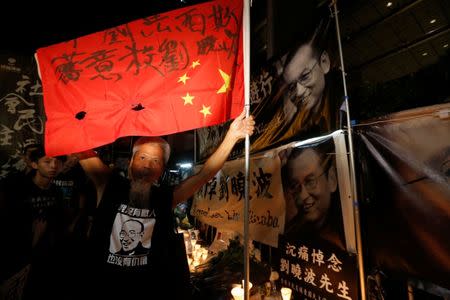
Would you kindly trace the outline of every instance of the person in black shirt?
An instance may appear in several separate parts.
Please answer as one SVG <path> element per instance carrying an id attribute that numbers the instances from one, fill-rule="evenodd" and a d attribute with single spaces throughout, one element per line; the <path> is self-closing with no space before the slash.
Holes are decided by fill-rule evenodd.
<path id="1" fill-rule="evenodd" d="M 170 154 L 169 144 L 163 139 L 158 137 L 141 137 L 134 144 L 128 171 L 128 179 L 116 174 L 93 153 L 86 152 L 80 154 L 80 164 L 96 186 L 97 196 L 97 208 L 95 213 L 90 236 L 92 242 L 90 262 L 92 269 L 100 271 L 89 281 L 94 282 L 92 289 L 96 295 L 109 298 L 132 297 L 151 299 L 159 293 L 153 291 L 168 283 L 174 287 L 168 292 L 175 293 L 169 299 L 180 299 L 181 282 L 177 282 L 176 266 L 170 266 L 173 256 L 169 238 L 174 231 L 172 209 L 179 203 L 185 201 L 218 172 L 224 164 L 237 141 L 253 133 L 254 125 L 253 117 L 245 118 L 244 112 L 232 122 L 222 143 L 215 152 L 205 163 L 200 171 L 174 187 L 160 185 L 159 180 L 163 173 Z M 121 252 L 124 243 L 130 248 L 139 240 L 142 246 L 139 251 Z M 113 289 L 117 286 L 133 287 L 125 290 Z M 99 284 L 100 275 L 103 279 L 106 285 Z M 142 225 L 132 231 L 131 225 L 138 225 Z"/>

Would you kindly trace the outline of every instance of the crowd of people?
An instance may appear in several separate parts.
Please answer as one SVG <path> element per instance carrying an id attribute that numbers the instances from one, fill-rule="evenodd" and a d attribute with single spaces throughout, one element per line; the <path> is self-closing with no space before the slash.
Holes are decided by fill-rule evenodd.
<path id="1" fill-rule="evenodd" d="M 243 113 L 232 122 L 222 143 L 206 162 L 201 170 L 176 186 L 165 186 L 160 180 L 170 156 L 170 146 L 164 139 L 157 137 L 141 137 L 134 143 L 127 177 L 123 177 L 107 166 L 93 150 L 60 157 L 47 157 L 42 145 L 34 145 L 30 151 L 26 150 L 29 169 L 21 174 L 16 174 L 2 181 L 0 189 L 0 228 L 3 239 L 9 243 L 1 248 L 1 257 L 6 261 L 1 271 L 0 291 L 9 298 L 38 299 L 82 299 L 88 297 L 116 299 L 124 297 L 151 297 L 155 290 L 169 282 L 179 287 L 171 290 L 173 299 L 178 299 L 185 290 L 174 281 L 177 277 L 176 266 L 169 267 L 172 251 L 169 238 L 174 229 L 172 210 L 178 203 L 185 201 L 220 170 L 237 141 L 253 133 L 254 120 Z"/>

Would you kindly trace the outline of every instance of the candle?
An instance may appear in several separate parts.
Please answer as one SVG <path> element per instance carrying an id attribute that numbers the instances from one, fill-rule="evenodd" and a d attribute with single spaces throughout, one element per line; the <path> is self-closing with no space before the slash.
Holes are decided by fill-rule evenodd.
<path id="1" fill-rule="evenodd" d="M 252 287 L 252 283 L 250 282 L 248 282 L 248 285 L 249 291 Z M 244 280 L 242 280 L 242 288 L 244 288 Z"/>
<path id="2" fill-rule="evenodd" d="M 242 280 L 242 286 L 236 285 L 231 291 L 232 297 L 233 295 L 234 300 L 243 300 L 244 298 L 244 280 Z M 248 282 L 249 291 L 252 287 L 252 283 L 250 282 Z"/>
<path id="3" fill-rule="evenodd" d="M 244 289 L 238 286 L 239 287 L 234 287 L 231 291 L 231 293 L 233 297 L 234 300 L 243 300 L 244 298 Z"/>
<path id="4" fill-rule="evenodd" d="M 202 260 L 204 260 L 205 261 L 208 257 L 208 253 L 202 253 Z"/>
<path id="5" fill-rule="evenodd" d="M 292 292 L 292 290 L 291 289 L 286 287 L 282 287 L 281 290 L 282 299 L 285 300 L 290 300 Z"/>

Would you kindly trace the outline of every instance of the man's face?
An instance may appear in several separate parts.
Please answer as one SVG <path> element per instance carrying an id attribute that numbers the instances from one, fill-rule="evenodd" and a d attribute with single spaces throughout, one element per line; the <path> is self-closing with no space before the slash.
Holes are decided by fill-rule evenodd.
<path id="1" fill-rule="evenodd" d="M 320 158 L 313 149 L 306 149 L 301 154 L 287 162 L 288 182 L 289 183 L 285 191 L 285 195 L 287 203 L 287 209 L 295 207 L 296 213 L 302 215 L 303 220 L 308 223 L 314 223 L 318 228 L 324 223 L 330 205 L 331 193 L 335 191 L 337 187 L 335 177 L 331 178 L 321 165 Z M 290 221 L 288 216 L 286 221 Z"/>
<path id="2" fill-rule="evenodd" d="M 164 152 L 160 145 L 156 144 L 148 143 L 140 146 L 139 150 L 135 153 L 131 164 L 131 168 L 132 176 L 133 180 L 142 180 L 151 183 L 156 182 L 160 177 L 163 173 L 165 165 L 164 160 Z"/>
<path id="3" fill-rule="evenodd" d="M 141 230 L 142 227 L 140 223 L 136 221 L 127 221 L 129 222 L 124 223 L 120 232 L 119 235 L 122 246 L 125 251 L 130 251 L 137 247 L 138 243 L 141 241 L 143 233 Z"/>
<path id="4" fill-rule="evenodd" d="M 303 105 L 305 109 L 309 110 L 313 109 L 319 105 L 325 88 L 325 74 L 328 73 L 330 65 L 328 55 L 325 51 L 321 55 L 317 56 L 310 45 L 307 44 L 300 47 L 285 68 L 283 75 L 285 81 L 289 86 L 288 96 L 291 101 L 298 106 Z"/>
<path id="5" fill-rule="evenodd" d="M 40 158 L 37 162 L 33 162 L 32 165 L 34 169 L 36 169 L 37 173 L 41 176 L 48 179 L 52 179 L 58 175 L 61 172 L 63 164 L 62 161 L 56 158 L 47 156 L 45 156 Z"/>

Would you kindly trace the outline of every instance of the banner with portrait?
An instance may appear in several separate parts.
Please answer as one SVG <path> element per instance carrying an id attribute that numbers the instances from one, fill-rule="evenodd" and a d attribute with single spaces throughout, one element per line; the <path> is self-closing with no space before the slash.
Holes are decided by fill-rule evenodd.
<path id="1" fill-rule="evenodd" d="M 282 162 L 281 175 L 286 207 L 285 220 L 286 224 L 284 232 L 279 239 L 279 265 L 277 269 L 280 275 L 282 285 L 291 288 L 293 292 L 293 299 L 358 299 L 357 269 L 354 219 L 345 136 L 343 131 L 337 131 L 330 135 L 311 139 L 293 144 L 279 153 Z"/>
<path id="2" fill-rule="evenodd" d="M 450 230 L 450 103 L 404 111 L 366 122 L 357 128 L 357 140 L 360 144 L 361 178 L 360 184 L 362 195 L 364 212 L 367 217 L 366 239 L 365 245 L 369 250 L 369 256 L 374 268 L 400 275 L 404 278 L 413 277 L 426 280 L 450 288 L 450 240 L 447 235 Z"/>
<path id="3" fill-rule="evenodd" d="M 282 54 L 273 58 L 264 65 L 257 65 L 252 71 L 250 87 L 251 114 L 255 117 L 256 123 L 255 132 L 251 138 L 251 154 L 274 148 L 292 141 L 314 137 L 330 133 L 338 128 L 337 115 L 342 101 L 340 96 L 342 89 L 339 85 L 339 74 L 336 68 L 336 43 L 334 20 L 330 19 L 328 7 L 324 12 L 320 9 L 310 13 L 315 16 L 314 20 L 300 32 L 295 34 L 290 48 L 278 52 Z M 229 123 L 221 125 L 197 129 L 197 158 L 200 163 L 210 156 L 222 140 Z M 242 156 L 245 144 L 241 141 L 233 150 L 231 157 L 234 158 Z M 286 5 L 278 2 L 273 5 Z"/>
<path id="4" fill-rule="evenodd" d="M 32 56 L 26 56 L 2 54 L 0 56 L 0 168 L 0 180 L 4 178 L 13 171 L 22 170 L 26 167 L 21 154 L 22 149 L 28 145 L 42 142 L 44 128 L 42 94 L 42 86 L 37 74 L 36 65 Z"/>
<path id="5" fill-rule="evenodd" d="M 354 219 L 347 154 L 345 140 L 345 135 L 343 131 L 337 131 L 329 135 L 294 143 L 279 153 L 282 167 L 280 171 L 286 206 L 285 220 L 286 224 L 283 234 L 287 242 L 294 242 L 310 240 L 320 246 L 322 241 L 335 247 L 356 254 Z"/>
<path id="6" fill-rule="evenodd" d="M 344 131 L 337 131 L 328 135 L 288 144 L 250 157 L 249 201 L 250 205 L 249 216 L 250 238 L 277 248 L 279 234 L 283 234 L 289 238 L 297 239 L 300 232 L 316 236 L 328 241 L 349 252 L 356 253 L 353 208 L 350 195 L 349 174 Z M 244 159 L 237 159 L 226 163 L 222 170 L 195 195 L 191 210 L 191 214 L 203 222 L 223 230 L 230 230 L 243 233 L 243 218 L 245 171 Z M 311 195 L 305 204 L 300 191 L 305 184 Z M 289 172 L 293 169 L 300 172 Z M 320 147 L 320 155 L 320 163 L 318 153 Z"/>

